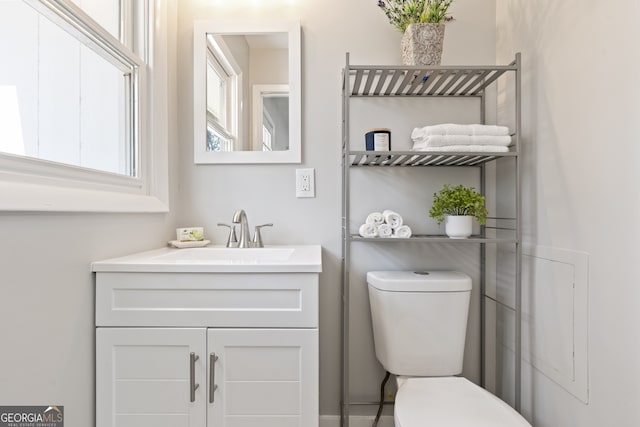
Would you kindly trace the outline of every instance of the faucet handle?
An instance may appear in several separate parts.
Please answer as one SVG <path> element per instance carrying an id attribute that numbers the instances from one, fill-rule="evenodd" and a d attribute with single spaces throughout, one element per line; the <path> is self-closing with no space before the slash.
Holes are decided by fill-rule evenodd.
<path id="1" fill-rule="evenodd" d="M 261 231 L 260 231 L 262 227 L 269 227 L 273 226 L 273 223 L 266 223 L 268 224 L 264 224 L 255 226 L 255 228 L 252 246 L 256 248 L 260 248 L 264 247 L 261 236 Z"/>
<path id="2" fill-rule="evenodd" d="M 230 229 L 228 239 L 226 245 L 227 249 L 228 248 L 236 247 L 238 243 L 235 230 L 235 225 L 232 225 L 224 223 L 219 223 L 216 225 L 220 226 L 224 226 L 229 228 Z"/>

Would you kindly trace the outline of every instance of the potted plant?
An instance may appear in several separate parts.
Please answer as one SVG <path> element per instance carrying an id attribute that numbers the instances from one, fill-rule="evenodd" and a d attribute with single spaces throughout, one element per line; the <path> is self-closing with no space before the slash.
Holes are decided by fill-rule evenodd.
<path id="1" fill-rule="evenodd" d="M 485 197 L 475 191 L 475 189 L 461 185 L 452 187 L 446 184 L 440 192 L 434 194 L 434 202 L 429 212 L 429 216 L 437 220 L 439 224 L 445 221 L 445 232 L 451 238 L 466 238 L 470 236 L 472 232 L 472 221 L 475 217 L 481 225 L 485 224 L 488 212 L 485 206 Z"/>
<path id="2" fill-rule="evenodd" d="M 448 15 L 448 10 L 454 0 L 378 0 L 378 5 L 384 12 L 392 25 L 404 33 L 401 43 L 403 65 L 439 65 L 441 61 L 442 50 L 444 38 L 445 22 L 454 19 Z"/>

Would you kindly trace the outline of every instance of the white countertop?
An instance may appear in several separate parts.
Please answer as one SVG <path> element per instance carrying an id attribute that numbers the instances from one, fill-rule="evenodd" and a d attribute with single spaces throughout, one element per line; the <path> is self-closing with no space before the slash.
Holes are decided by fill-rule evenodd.
<path id="1" fill-rule="evenodd" d="M 243 249 L 212 245 L 200 248 L 177 249 L 168 247 L 101 261 L 93 262 L 91 266 L 93 272 L 157 272 L 208 273 L 265 273 L 314 272 L 318 273 L 322 271 L 321 245 L 273 245 L 262 248 L 251 248 Z"/>

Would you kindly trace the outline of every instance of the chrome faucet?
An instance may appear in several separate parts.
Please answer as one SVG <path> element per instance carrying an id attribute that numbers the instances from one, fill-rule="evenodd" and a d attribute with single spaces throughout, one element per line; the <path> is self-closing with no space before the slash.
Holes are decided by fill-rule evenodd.
<path id="1" fill-rule="evenodd" d="M 235 229 L 235 225 L 231 224 L 219 223 L 216 225 L 220 226 L 224 226 L 229 228 L 229 233 L 226 245 L 227 248 L 232 248 L 237 247 L 238 242 L 236 236 Z"/>
<path id="2" fill-rule="evenodd" d="M 250 234 L 249 229 L 248 222 L 245 211 L 242 209 L 240 209 L 235 212 L 232 222 L 235 224 L 240 224 L 240 235 L 237 248 L 248 248 L 252 247 Z"/>
<path id="3" fill-rule="evenodd" d="M 260 230 L 264 227 L 273 226 L 273 223 L 264 224 L 256 226 L 253 239 L 251 239 L 247 217 L 245 212 L 242 208 L 235 212 L 232 222 L 234 224 L 240 224 L 240 236 L 238 241 L 236 241 L 235 230 L 235 226 L 224 224 L 217 224 L 220 225 L 230 227 L 230 234 L 227 243 L 227 247 L 248 248 L 260 248 L 264 247 Z"/>

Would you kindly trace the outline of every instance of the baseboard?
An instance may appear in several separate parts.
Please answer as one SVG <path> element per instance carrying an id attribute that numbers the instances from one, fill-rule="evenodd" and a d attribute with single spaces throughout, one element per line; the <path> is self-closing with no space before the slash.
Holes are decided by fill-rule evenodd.
<path id="1" fill-rule="evenodd" d="M 375 417 L 373 416 L 350 416 L 349 421 L 349 427 L 371 427 Z M 340 427 L 340 416 L 328 415 L 320 416 L 319 427 Z M 394 427 L 393 416 L 382 416 L 378 423 L 378 427 Z"/>

